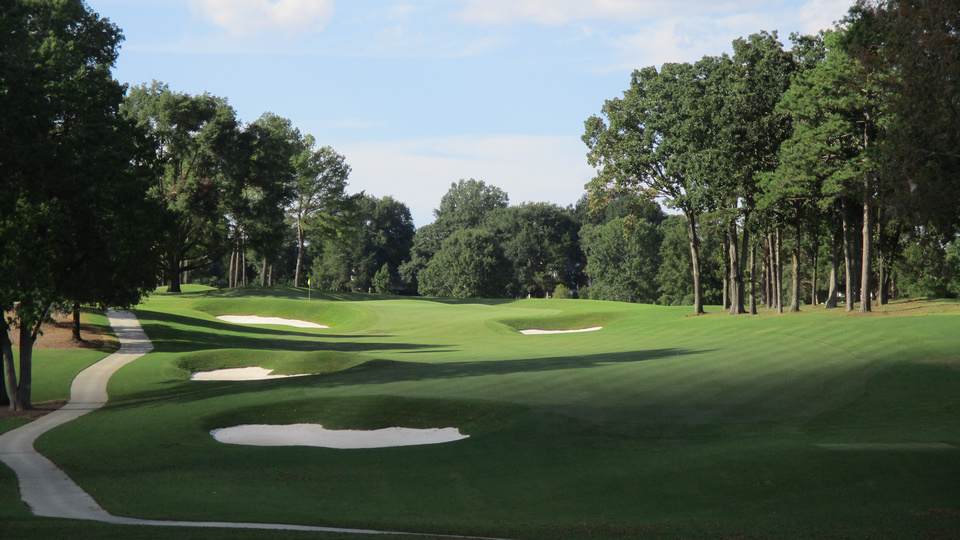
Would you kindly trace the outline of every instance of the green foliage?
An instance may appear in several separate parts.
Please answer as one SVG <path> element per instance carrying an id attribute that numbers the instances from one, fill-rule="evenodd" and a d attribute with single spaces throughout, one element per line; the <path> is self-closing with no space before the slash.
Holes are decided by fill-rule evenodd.
<path id="1" fill-rule="evenodd" d="M 477 229 L 461 229 L 444 241 L 439 251 L 432 257 L 427 265 L 419 274 L 419 291 L 420 295 L 461 298 L 500 298 L 506 295 L 507 286 L 510 280 L 510 266 L 497 239 L 492 233 Z"/>
<path id="2" fill-rule="evenodd" d="M 686 228 L 685 217 L 673 215 L 667 218 L 660 226 L 663 239 L 660 245 L 660 263 L 656 277 L 659 296 L 656 304 L 677 306 L 693 304 L 693 286 L 691 274 L 690 251 Z M 700 247 L 703 255 L 701 261 L 702 270 L 701 281 L 704 303 L 711 305 L 721 304 L 722 294 L 721 271 L 717 263 L 720 259 L 722 247 L 715 242 L 716 235 L 707 235 L 701 238 Z"/>
<path id="3" fill-rule="evenodd" d="M 384 263 L 384 264 L 373 277 L 372 283 L 374 291 L 381 294 L 392 293 L 390 263 Z"/>
<path id="4" fill-rule="evenodd" d="M 508 292 L 515 297 L 543 297 L 560 283 L 572 288 L 578 287 L 585 260 L 579 244 L 579 225 L 568 211 L 548 203 L 525 203 L 519 206 L 499 209 L 489 213 L 483 223 L 484 228 L 496 236 L 513 268 L 513 278 Z"/>
<path id="5" fill-rule="evenodd" d="M 308 135 L 304 138 L 302 151 L 294 157 L 293 164 L 296 174 L 293 189 L 294 197 L 289 213 L 297 232 L 297 258 L 293 282 L 294 286 L 301 286 L 301 275 L 305 273 L 305 255 L 307 241 L 315 245 L 321 245 L 327 240 L 335 236 L 338 229 L 343 227 L 346 214 L 357 203 L 357 199 L 346 195 L 347 180 L 351 169 L 346 163 L 344 156 L 335 152 L 331 147 L 327 146 L 316 149 L 314 137 Z"/>
<path id="6" fill-rule="evenodd" d="M 145 197 L 151 181 L 142 167 L 147 157 L 135 143 L 142 135 L 119 114 L 124 89 L 110 74 L 122 37 L 118 28 L 77 0 L 55 2 L 21 1 L 5 2 L 0 17 L 0 152 L 0 308 L 5 314 L 0 321 L 0 346 L 7 376 L 0 377 L 0 404 L 10 395 L 17 408 L 30 408 L 32 386 L 32 343 L 51 305 L 62 302 L 120 306 L 136 304 L 147 291 L 158 268 L 153 231 L 158 209 Z M 14 360 L 8 332 L 12 326 L 21 330 L 19 383 L 14 376 Z"/>
<path id="7" fill-rule="evenodd" d="M 373 282 L 375 275 L 385 265 L 396 269 L 409 255 L 415 232 L 409 209 L 406 205 L 388 196 L 381 199 L 363 195 L 357 201 L 354 209 L 346 212 L 341 223 L 345 226 L 336 238 L 327 239 L 322 245 L 322 251 L 315 260 L 312 275 L 313 282 L 317 287 L 335 290 L 350 290 L 368 292 L 375 287 Z M 389 278 L 391 283 L 397 281 L 392 272 Z"/>
<path id="8" fill-rule="evenodd" d="M 485 182 L 472 179 L 466 181 L 461 179 L 450 187 L 441 199 L 439 207 L 434 210 L 435 222 L 420 228 L 416 232 L 408 259 L 399 265 L 398 272 L 404 284 L 411 290 L 419 290 L 419 274 L 439 250 L 443 242 L 457 231 L 469 228 L 479 228 L 489 214 L 495 210 L 507 208 L 508 195 L 498 187 L 485 185 Z"/>
<path id="9" fill-rule="evenodd" d="M 552 298 L 557 299 L 569 299 L 573 298 L 573 294 L 569 287 L 562 284 L 558 284 L 555 288 L 552 294 Z"/>
<path id="10" fill-rule="evenodd" d="M 242 152 L 239 126 L 234 112 L 224 99 L 206 94 L 195 96 L 173 92 L 167 85 L 154 81 L 130 89 L 123 105 L 123 114 L 148 134 L 145 145 L 155 153 L 151 161 L 154 175 L 151 195 L 164 206 L 159 244 L 163 254 L 163 276 L 174 290 L 179 289 L 180 273 L 209 265 L 226 251 L 229 231 L 227 213 L 233 213 L 238 221 L 244 217 L 242 201 L 243 188 L 242 179 L 249 164 Z"/>
<path id="11" fill-rule="evenodd" d="M 447 223 L 453 229 L 477 228 L 488 213 L 499 208 L 506 208 L 509 200 L 507 194 L 499 188 L 487 185 L 482 181 L 471 179 L 466 181 L 462 179 L 455 183 L 451 183 L 451 187 L 441 199 L 439 207 L 433 211 L 437 221 Z"/>
<path id="12" fill-rule="evenodd" d="M 627 218 L 618 218 L 600 226 L 584 226 L 581 239 L 587 258 L 586 272 L 590 279 L 589 295 L 590 299 L 651 303 L 658 299 L 656 279 L 661 260 L 660 252 L 663 235 L 659 228 L 644 220 L 631 220 Z"/>

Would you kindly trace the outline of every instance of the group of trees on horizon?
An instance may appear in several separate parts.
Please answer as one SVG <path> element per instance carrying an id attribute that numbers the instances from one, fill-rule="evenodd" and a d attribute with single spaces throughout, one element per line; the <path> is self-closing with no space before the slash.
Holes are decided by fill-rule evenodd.
<path id="1" fill-rule="evenodd" d="M 0 345 L 3 364 L 0 403 L 30 409 L 32 346 L 52 310 L 73 311 L 79 340 L 79 306 L 120 307 L 133 306 L 162 282 L 174 293 L 187 281 L 222 287 L 283 284 L 349 291 L 489 298 L 553 297 L 690 305 L 698 315 L 706 304 L 721 304 L 732 313 L 756 312 L 758 303 L 782 311 L 786 292 L 795 311 L 804 303 L 869 310 L 873 298 L 960 295 L 960 33 L 960 11 L 944 0 L 858 1 L 836 29 L 814 36 L 793 35 L 788 50 L 774 33 L 763 32 L 733 42 L 733 55 L 705 56 L 702 60 L 634 71 L 628 89 L 585 122 L 584 142 L 597 173 L 582 199 L 567 207 L 536 201 L 510 206 L 508 193 L 481 180 L 458 180 L 440 200 L 432 223 L 415 229 L 408 206 L 395 198 L 348 193 L 349 166 L 345 157 L 271 112 L 244 124 L 224 97 L 182 94 L 157 81 L 128 88 L 112 79 L 121 30 L 80 1 L 13 0 L 0 16 L 0 187 Z M 12 348 L 19 344 L 19 376 Z"/>
<path id="2" fill-rule="evenodd" d="M 784 49 L 776 34 L 763 32 L 733 41 L 733 55 L 707 56 L 695 63 L 667 64 L 635 71 L 624 97 L 606 101 L 601 115 L 589 118 L 583 138 L 598 174 L 588 187 L 595 198 L 626 193 L 662 198 L 686 218 L 695 313 L 703 312 L 702 243 L 709 234 L 726 252 L 723 301 L 732 314 L 745 313 L 747 297 L 753 314 L 759 296 L 782 311 L 784 259 L 789 256 L 791 311 L 799 310 L 804 266 L 810 269 L 814 303 L 822 259 L 829 261 L 826 305 L 833 308 L 842 294 L 848 311 L 859 301 L 861 311 L 870 311 L 872 299 L 884 304 L 892 292 L 919 288 L 894 279 L 896 264 L 905 260 L 932 270 L 924 285 L 930 294 L 956 294 L 956 238 L 960 219 L 960 12 L 954 3 L 940 0 L 893 0 L 878 3 L 859 0 L 836 28 L 816 36 L 792 35 L 792 48 Z M 843 276 L 846 285 L 841 294 L 837 281 Z M 953 264 L 953 273 L 936 271 Z"/>

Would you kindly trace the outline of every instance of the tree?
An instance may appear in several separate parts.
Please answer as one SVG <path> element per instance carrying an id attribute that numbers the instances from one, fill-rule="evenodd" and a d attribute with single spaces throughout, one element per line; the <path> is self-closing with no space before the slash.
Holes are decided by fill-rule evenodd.
<path id="1" fill-rule="evenodd" d="M 689 64 L 665 64 L 660 72 L 654 66 L 633 72 L 630 87 L 621 98 L 606 101 L 602 113 L 606 120 L 596 115 L 585 121 L 585 132 L 582 139 L 589 149 L 588 162 L 599 170 L 588 188 L 594 197 L 600 198 L 630 193 L 650 199 L 661 197 L 666 199 L 668 205 L 680 210 L 686 219 L 694 293 L 694 314 L 703 314 L 700 274 L 699 238 L 697 227 L 700 214 L 708 208 L 711 200 L 707 183 L 699 174 L 700 152 L 709 136 L 709 125 L 698 115 L 706 109 L 697 105 L 707 99 L 703 70 L 712 70 L 715 66 L 708 62 L 700 62 L 696 67 Z"/>
<path id="2" fill-rule="evenodd" d="M 228 250 L 227 201 L 241 192 L 240 178 L 247 163 L 241 151 L 239 127 L 233 110 L 224 99 L 205 94 L 196 96 L 172 92 L 167 85 L 155 81 L 151 84 L 134 87 L 129 92 L 123 106 L 123 113 L 149 134 L 148 145 L 155 151 L 153 196 L 163 204 L 162 234 L 160 244 L 163 255 L 163 277 L 168 283 L 170 292 L 180 292 L 181 273 L 211 264 Z"/>
<path id="3" fill-rule="evenodd" d="M 326 241 L 323 245 L 323 252 L 315 263 L 314 276 L 317 284 L 335 289 L 346 288 L 364 292 L 372 290 L 375 273 L 385 264 L 390 268 L 395 268 L 409 257 L 415 231 L 408 206 L 388 196 L 381 199 L 365 195 L 360 197 L 356 209 L 347 214 L 343 222 L 348 225 L 341 228 L 337 237 Z M 391 273 L 391 282 L 394 277 Z"/>
<path id="4" fill-rule="evenodd" d="M 353 200 L 345 192 L 350 171 L 344 156 L 335 152 L 331 147 L 327 146 L 315 149 L 315 139 L 308 134 L 304 140 L 304 148 L 294 159 L 294 167 L 296 172 L 293 201 L 288 211 L 297 231 L 297 257 L 294 278 L 294 286 L 301 287 L 301 276 L 307 239 L 320 245 L 326 239 L 332 237 Z"/>
<path id="5" fill-rule="evenodd" d="M 463 229 L 456 232 L 444 241 L 440 249 L 431 259 L 419 276 L 419 291 L 420 295 L 462 298 L 504 298 L 509 280 L 510 265 L 494 235 L 487 231 L 476 229 Z"/>
<path id="6" fill-rule="evenodd" d="M 713 75 L 718 92 L 723 98 L 719 110 L 708 116 L 714 118 L 716 135 L 710 154 L 717 163 L 710 179 L 717 184 L 718 205 L 727 209 L 724 220 L 729 240 L 731 314 L 744 313 L 746 273 L 753 214 L 761 194 L 760 177 L 776 169 L 781 142 L 790 134 L 790 116 L 776 108 L 784 92 L 789 88 L 796 65 L 791 53 L 783 49 L 776 33 L 761 32 L 733 42 L 734 54 L 728 70 L 715 71 Z M 711 108 L 717 105 L 705 102 Z"/>
<path id="7" fill-rule="evenodd" d="M 384 263 L 384 264 L 373 277 L 372 282 L 374 292 L 382 294 L 392 293 L 391 282 L 391 272 L 389 263 Z"/>
<path id="8" fill-rule="evenodd" d="M 451 183 L 451 187 L 441 199 L 439 207 L 433 211 L 437 221 L 448 224 L 452 230 L 479 227 L 487 214 L 495 209 L 507 207 L 509 200 L 508 195 L 498 187 L 486 185 L 483 181 L 472 180 L 461 180 L 455 183 Z"/>
<path id="9" fill-rule="evenodd" d="M 692 305 L 694 296 L 693 283 L 691 276 L 690 252 L 687 236 L 685 220 L 682 216 L 674 215 L 665 218 L 659 226 L 662 238 L 659 256 L 660 264 L 656 280 L 659 296 L 656 303 L 663 305 Z M 719 279 L 721 272 L 714 261 L 721 258 L 720 247 L 716 241 L 716 235 L 705 235 L 698 241 L 702 256 L 701 277 L 702 297 L 705 304 L 713 305 L 722 303 L 722 286 Z"/>
<path id="10" fill-rule="evenodd" d="M 156 271 L 149 225 L 154 217 L 145 195 L 148 186 L 134 142 L 136 130 L 119 115 L 124 89 L 109 75 L 122 37 L 118 28 L 89 9 L 79 0 L 54 2 L 19 0 L 6 5 L 0 20 L 0 126 L 0 265 L 0 306 L 6 314 L 0 322 L 0 351 L 3 359 L 5 396 L 13 409 L 31 409 L 33 345 L 53 303 L 81 301 L 106 306 L 124 307 L 138 302 L 148 287 L 143 278 Z M 15 370 L 10 330 L 19 329 L 19 375 Z"/>
<path id="11" fill-rule="evenodd" d="M 658 297 L 656 282 L 660 264 L 660 252 L 663 235 L 659 228 L 646 220 L 629 218 L 618 218 L 599 226 L 587 225 L 582 232 L 582 244 L 587 257 L 586 272 L 590 278 L 589 297 L 595 299 L 628 302 L 654 303 Z"/>
<path id="12" fill-rule="evenodd" d="M 497 236 L 507 258 L 513 266 L 511 292 L 514 296 L 544 297 L 555 289 L 559 283 L 576 289 L 576 277 L 585 262 L 579 243 L 579 226 L 569 211 L 548 203 L 525 203 L 519 206 L 500 209 L 491 212 L 484 221 L 484 228 Z"/>
<path id="13" fill-rule="evenodd" d="M 279 258 L 287 230 L 285 225 L 286 209 L 294 196 L 294 158 L 302 152 L 304 143 L 299 132 L 289 120 L 270 113 L 266 113 L 245 128 L 242 139 L 246 147 L 246 168 L 235 185 L 241 189 L 231 202 L 236 230 L 244 239 L 244 245 L 249 246 L 261 262 L 261 287 L 271 284 L 269 278 L 270 271 Z"/>
<path id="14" fill-rule="evenodd" d="M 861 11 L 874 15 L 883 39 L 882 69 L 887 76 L 883 96 L 888 125 L 882 144 L 885 164 L 896 183 L 897 200 L 912 217 L 912 221 L 922 224 L 948 241 L 960 225 L 960 184 L 956 180 L 960 170 L 960 25 L 960 12 L 954 2 L 943 0 L 892 0 L 872 9 L 865 5 L 857 7 Z"/>
<path id="15" fill-rule="evenodd" d="M 409 259 L 400 266 L 399 273 L 404 283 L 415 290 L 419 288 L 418 273 L 426 267 L 432 257 L 440 248 L 443 242 L 458 230 L 480 227 L 489 212 L 507 207 L 509 200 L 505 192 L 494 186 L 489 186 L 481 180 L 460 180 L 453 184 L 441 199 L 439 207 L 434 210 L 435 222 L 417 230 Z"/>

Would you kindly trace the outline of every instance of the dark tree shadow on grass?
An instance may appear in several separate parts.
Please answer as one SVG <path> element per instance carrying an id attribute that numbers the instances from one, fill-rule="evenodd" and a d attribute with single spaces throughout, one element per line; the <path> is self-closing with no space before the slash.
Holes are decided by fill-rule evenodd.
<path id="1" fill-rule="evenodd" d="M 153 343 L 155 352 L 188 352 L 212 349 L 239 349 L 284 350 L 294 352 L 325 350 L 348 352 L 358 352 L 382 350 L 409 350 L 442 348 L 442 345 L 425 345 L 409 343 L 379 343 L 356 341 L 389 338 L 389 335 L 357 334 L 345 335 L 326 333 L 323 329 L 312 332 L 266 328 L 242 325 L 147 310 L 138 310 L 137 314 L 143 328 Z M 336 341 L 349 339 L 353 341 Z"/>
<path id="2" fill-rule="evenodd" d="M 125 395 L 121 401 L 110 406 L 120 408 L 136 407 L 148 403 L 183 403 L 204 399 L 284 389 L 334 388 L 357 385 L 371 385 L 491 376 L 598 368 L 610 365 L 672 359 L 712 351 L 669 348 L 638 351 L 572 356 L 493 361 L 430 363 L 406 362 L 387 360 L 373 360 L 346 370 L 334 373 L 261 381 L 228 382 L 224 381 L 189 381 L 167 384 L 163 388 Z"/>

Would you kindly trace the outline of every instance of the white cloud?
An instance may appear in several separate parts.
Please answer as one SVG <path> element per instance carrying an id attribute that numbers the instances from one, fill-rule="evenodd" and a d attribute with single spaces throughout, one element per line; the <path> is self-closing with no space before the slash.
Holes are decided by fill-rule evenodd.
<path id="1" fill-rule="evenodd" d="M 720 1 L 686 0 L 665 1 L 661 0 L 463 0 L 464 6 L 458 15 L 461 20 L 476 23 L 499 24 L 526 21 L 552 25 L 563 24 L 573 21 L 594 20 L 635 21 L 656 18 L 678 13 L 688 16 L 692 14 L 745 12 L 763 8 L 768 3 L 761 0 Z"/>
<path id="2" fill-rule="evenodd" d="M 352 168 L 350 183 L 352 191 L 364 191 L 378 197 L 390 195 L 410 206 L 417 227 L 433 222 L 432 212 L 452 183 L 460 179 L 477 179 L 507 191 L 513 205 L 525 202 L 552 202 L 564 206 L 576 202 L 584 191 L 584 185 L 594 173 L 585 160 L 586 148 L 577 137 L 512 135 L 482 137 L 468 136 L 354 144 L 337 148 L 345 155 Z"/>
<path id="3" fill-rule="evenodd" d="M 249 35 L 267 31 L 290 32 L 314 32 L 322 30 L 334 14 L 333 0 L 192 0 L 192 5 L 195 11 L 215 24 L 224 28 L 234 35 Z"/>
<path id="4" fill-rule="evenodd" d="M 803 25 L 802 32 L 809 34 L 814 34 L 823 29 L 829 29 L 833 27 L 835 22 L 843 18 L 847 13 L 852 4 L 852 0 L 812 0 L 802 6 L 799 11 L 799 18 Z"/>

